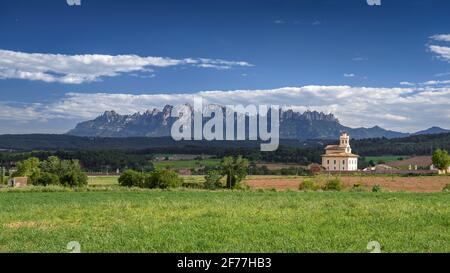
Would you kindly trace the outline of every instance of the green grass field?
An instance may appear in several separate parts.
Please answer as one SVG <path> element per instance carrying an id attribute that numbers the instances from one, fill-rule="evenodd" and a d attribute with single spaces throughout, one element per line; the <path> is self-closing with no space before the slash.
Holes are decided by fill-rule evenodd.
<path id="1" fill-rule="evenodd" d="M 377 163 L 380 161 L 387 163 L 397 161 L 401 159 L 404 160 L 410 158 L 409 156 L 366 156 L 368 157 L 364 157 L 367 162 L 371 160 L 376 163 Z"/>
<path id="2" fill-rule="evenodd" d="M 80 191 L 64 190 L 60 188 L 48 188 L 49 193 L 32 188 L 21 190 L 0 191 L 0 252 L 69 252 L 66 248 L 68 241 L 79 241 L 82 252 L 367 252 L 367 243 L 374 240 L 380 242 L 383 252 L 450 252 L 450 194 L 445 193 L 425 194 L 399 193 L 381 193 L 319 192 L 220 191 L 216 192 L 185 190 L 161 191 L 157 190 L 111 189 L 90 188 Z"/>
<path id="3" fill-rule="evenodd" d="M 200 160 L 187 160 L 167 161 L 163 161 L 153 162 L 154 166 L 157 168 L 164 169 L 168 168 L 173 169 L 187 169 L 198 168 L 203 166 L 207 166 L 209 167 L 213 166 L 217 166 L 219 165 L 221 160 L 219 159 L 204 159 Z"/>
<path id="4" fill-rule="evenodd" d="M 88 178 L 88 182 L 89 186 L 109 186 L 118 185 L 118 180 L 119 176 L 89 176 Z"/>

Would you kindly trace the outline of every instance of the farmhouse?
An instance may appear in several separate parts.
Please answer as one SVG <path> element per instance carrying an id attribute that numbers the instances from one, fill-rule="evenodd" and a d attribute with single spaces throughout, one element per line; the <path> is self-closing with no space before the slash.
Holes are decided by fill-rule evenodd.
<path id="1" fill-rule="evenodd" d="M 426 170 L 439 171 L 434 166 L 432 160 L 432 156 L 418 156 L 399 161 L 395 161 L 386 164 L 394 168 L 406 170 Z M 446 172 L 450 172 L 450 168 Z"/>
<path id="2" fill-rule="evenodd" d="M 355 154 L 352 154 L 350 143 L 350 136 L 346 133 L 342 133 L 340 137 L 340 141 L 339 145 L 329 145 L 325 147 L 326 153 L 322 157 L 322 165 L 326 170 L 331 171 L 356 171 L 358 168 L 358 160 L 359 156 Z"/>

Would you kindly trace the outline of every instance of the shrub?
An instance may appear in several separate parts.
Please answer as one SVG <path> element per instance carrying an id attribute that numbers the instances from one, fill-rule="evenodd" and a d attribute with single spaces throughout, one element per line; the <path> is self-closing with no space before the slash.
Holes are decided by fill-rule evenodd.
<path id="1" fill-rule="evenodd" d="M 333 179 L 328 181 L 327 182 L 323 189 L 326 191 L 341 191 L 342 189 L 342 184 L 340 179 L 338 178 Z"/>
<path id="2" fill-rule="evenodd" d="M 364 185 L 360 183 L 355 183 L 357 184 L 354 184 L 351 190 L 351 191 L 356 192 L 362 192 L 366 191 L 366 189 Z"/>
<path id="3" fill-rule="evenodd" d="M 139 187 L 143 188 L 144 186 L 145 177 L 142 173 L 132 170 L 125 170 L 121 175 L 118 180 L 120 185 L 122 186 L 129 187 Z"/>
<path id="4" fill-rule="evenodd" d="M 88 182 L 88 178 L 86 174 L 80 171 L 78 172 L 74 170 L 73 170 L 66 173 L 60 178 L 60 182 L 63 186 L 78 187 L 86 186 Z"/>
<path id="5" fill-rule="evenodd" d="M 448 184 L 443 188 L 443 192 L 450 192 L 450 184 Z"/>
<path id="6" fill-rule="evenodd" d="M 306 179 L 302 181 L 299 186 L 299 190 L 304 191 L 315 191 L 319 189 L 320 187 L 316 182 L 310 179 Z"/>
<path id="7" fill-rule="evenodd" d="M 208 171 L 206 176 L 205 177 L 204 188 L 207 189 L 213 190 L 215 189 L 222 188 L 223 186 L 220 180 L 221 180 L 222 177 L 219 171 L 211 170 L 213 171 Z"/>
<path id="8" fill-rule="evenodd" d="M 175 172 L 171 170 L 156 170 L 152 172 L 151 172 L 149 176 L 145 179 L 145 187 L 150 188 L 158 188 L 163 189 L 180 187 L 183 183 L 183 179 L 179 177 L 179 175 Z"/>
<path id="9" fill-rule="evenodd" d="M 58 175 L 51 173 L 45 172 L 41 174 L 39 178 L 37 178 L 37 181 L 35 181 L 34 185 L 40 185 L 44 186 L 51 185 L 59 185 L 60 181 L 60 179 Z"/>
<path id="10" fill-rule="evenodd" d="M 381 192 L 382 190 L 381 186 L 379 185 L 374 185 L 372 188 L 372 192 Z"/>

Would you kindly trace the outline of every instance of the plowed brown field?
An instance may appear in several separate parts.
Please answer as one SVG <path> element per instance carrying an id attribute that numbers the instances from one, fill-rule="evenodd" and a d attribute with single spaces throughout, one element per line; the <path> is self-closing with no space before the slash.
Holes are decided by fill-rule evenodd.
<path id="1" fill-rule="evenodd" d="M 445 185 L 450 183 L 450 176 L 435 176 L 409 177 L 369 176 L 365 177 L 347 176 L 340 177 L 340 178 L 345 188 L 351 188 L 355 184 L 360 184 L 366 186 L 369 191 L 374 185 L 380 185 L 384 191 L 399 192 L 397 191 L 420 192 L 441 192 Z M 284 178 L 281 176 L 277 177 L 251 176 L 244 182 L 252 188 L 260 189 L 297 190 L 301 181 L 307 178 L 300 177 L 296 178 L 290 177 Z M 320 176 L 313 179 L 322 185 L 330 178 L 325 176 Z"/>

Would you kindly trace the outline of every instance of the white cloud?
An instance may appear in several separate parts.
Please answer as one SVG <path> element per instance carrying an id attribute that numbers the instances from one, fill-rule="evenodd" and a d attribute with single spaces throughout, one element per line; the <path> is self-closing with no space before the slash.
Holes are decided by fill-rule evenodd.
<path id="1" fill-rule="evenodd" d="M 436 77 L 442 77 L 450 75 L 450 72 L 442 72 L 444 73 L 440 73 L 433 75 Z"/>
<path id="2" fill-rule="evenodd" d="M 355 74 L 351 73 L 346 73 L 342 76 L 349 78 L 355 77 Z"/>
<path id="3" fill-rule="evenodd" d="M 369 58 L 360 57 L 356 57 L 351 60 L 358 62 L 367 61 L 368 59 Z"/>
<path id="4" fill-rule="evenodd" d="M 442 85 L 446 85 L 450 84 L 450 80 L 432 80 L 428 81 L 419 83 L 407 82 L 408 81 L 400 82 L 400 85 L 405 86 L 431 86 Z"/>
<path id="5" fill-rule="evenodd" d="M 438 35 L 434 35 L 430 37 L 432 39 L 436 41 L 441 41 L 450 42 L 450 34 L 442 34 Z"/>
<path id="6" fill-rule="evenodd" d="M 429 45 L 429 50 L 434 53 L 438 55 L 439 58 L 445 61 L 446 61 L 450 62 L 450 47 L 439 46 L 435 45 Z"/>
<path id="7" fill-rule="evenodd" d="M 148 109 L 161 108 L 167 104 L 173 105 L 187 103 L 192 103 L 193 95 L 200 95 L 209 103 L 217 103 L 222 105 L 249 104 L 275 104 L 301 111 L 310 110 L 323 111 L 327 113 L 334 113 L 344 125 L 355 127 L 363 126 L 368 127 L 378 125 L 388 129 L 411 132 L 434 126 L 449 127 L 450 109 L 450 87 L 436 87 L 430 86 L 394 88 L 336 86 L 304 86 L 262 90 L 206 91 L 189 94 L 145 94 L 141 95 L 96 93 L 92 94 L 69 93 L 63 98 L 57 101 L 45 104 L 13 105 L 3 104 L 7 107 L 0 107 L 0 120 L 16 120 L 33 123 L 44 120 L 65 120 L 64 127 L 59 129 L 64 132 L 73 127 L 76 122 L 94 118 L 106 110 L 114 110 L 123 114 L 130 114 L 139 111 L 143 112 Z"/>
<path id="8" fill-rule="evenodd" d="M 207 59 L 203 58 L 195 59 L 191 58 L 181 59 L 174 59 L 162 57 L 143 57 L 135 55 L 103 55 L 97 54 L 75 55 L 28 53 L 5 50 L 0 50 L 0 79 L 19 79 L 49 82 L 57 82 L 67 84 L 78 84 L 96 81 L 104 77 L 114 77 L 124 73 L 139 72 L 151 72 L 150 67 L 159 68 L 183 65 L 188 65 L 205 68 L 222 69 L 229 69 L 235 67 L 248 67 L 253 65 L 246 62 L 240 61 L 229 61 L 217 59 Z"/>

